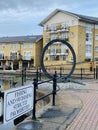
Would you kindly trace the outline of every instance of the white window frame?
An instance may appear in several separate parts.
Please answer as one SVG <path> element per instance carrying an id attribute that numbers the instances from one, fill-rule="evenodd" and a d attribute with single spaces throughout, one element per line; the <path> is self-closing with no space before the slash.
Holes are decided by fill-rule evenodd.
<path id="1" fill-rule="evenodd" d="M 90 41 L 91 43 L 92 39 L 92 33 L 86 33 L 86 41 Z"/>
<path id="2" fill-rule="evenodd" d="M 50 53 L 54 55 L 56 54 L 57 45 L 51 45 L 50 48 Z"/>
<path id="3" fill-rule="evenodd" d="M 86 53 L 91 53 L 92 51 L 92 46 L 90 45 L 86 45 Z"/>
<path id="4" fill-rule="evenodd" d="M 62 30 L 63 29 L 68 29 L 69 23 L 69 21 L 61 23 Z"/>
<path id="5" fill-rule="evenodd" d="M 95 35 L 95 40 L 98 40 L 98 34 Z"/>
<path id="6" fill-rule="evenodd" d="M 62 32 L 61 35 L 61 39 L 65 39 L 68 38 L 68 33 L 66 32 Z"/>
<path id="7" fill-rule="evenodd" d="M 52 40 L 57 38 L 57 34 L 51 34 L 51 40 Z"/>
<path id="8" fill-rule="evenodd" d="M 31 60 L 32 57 L 32 52 L 31 51 L 24 51 L 24 59 L 26 59 L 26 60 Z M 28 54 L 28 53 L 30 53 Z M 29 54 L 31 54 L 29 55 Z"/>
<path id="9" fill-rule="evenodd" d="M 0 56 L 1 58 L 0 59 L 3 59 L 4 57 L 4 52 L 0 52 Z"/>
<path id="10" fill-rule="evenodd" d="M 5 49 L 5 43 L 2 43 L 2 49 Z"/>
<path id="11" fill-rule="evenodd" d="M 57 29 L 57 24 L 51 24 L 51 31 L 56 31 Z"/>
<path id="12" fill-rule="evenodd" d="M 98 52 L 98 46 L 95 46 L 95 52 Z"/>
<path id="13" fill-rule="evenodd" d="M 17 59 L 17 52 L 15 51 L 11 51 L 10 54 L 10 58 L 13 59 Z M 11 53 L 15 53 L 14 54 L 16 53 L 16 55 L 12 56 Z"/>

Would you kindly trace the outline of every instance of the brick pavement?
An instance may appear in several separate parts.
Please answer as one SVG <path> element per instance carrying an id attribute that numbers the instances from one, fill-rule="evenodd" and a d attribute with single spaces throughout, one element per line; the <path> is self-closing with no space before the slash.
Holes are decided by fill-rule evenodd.
<path id="1" fill-rule="evenodd" d="M 78 95 L 79 97 L 82 101 L 83 103 L 83 107 L 80 112 L 73 121 L 68 127 L 67 130 L 98 130 L 98 93 L 76 93 L 77 97 Z"/>

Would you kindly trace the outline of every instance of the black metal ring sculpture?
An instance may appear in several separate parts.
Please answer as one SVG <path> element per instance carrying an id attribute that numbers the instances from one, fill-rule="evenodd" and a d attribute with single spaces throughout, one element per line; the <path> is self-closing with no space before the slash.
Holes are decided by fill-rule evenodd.
<path id="1" fill-rule="evenodd" d="M 67 42 L 63 40 L 59 39 L 55 39 L 53 40 L 46 44 L 47 45 L 43 48 L 40 60 L 42 70 L 47 77 L 51 79 L 52 77 L 53 79 L 53 75 L 51 75 L 47 72 L 45 67 L 44 64 L 44 55 L 49 46 L 56 42 L 60 42 L 66 45 L 70 50 L 72 54 L 73 58 L 72 68 L 71 69 L 68 75 L 61 77 L 58 78 L 62 78 L 66 79 L 70 77 L 74 71 L 76 63 L 76 57 L 73 47 Z"/>

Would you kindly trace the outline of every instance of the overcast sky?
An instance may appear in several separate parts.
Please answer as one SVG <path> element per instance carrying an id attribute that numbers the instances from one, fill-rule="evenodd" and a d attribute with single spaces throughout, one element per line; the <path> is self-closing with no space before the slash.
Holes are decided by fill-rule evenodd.
<path id="1" fill-rule="evenodd" d="M 98 0 L 0 0 L 0 37 L 3 36 L 16 36 L 31 35 L 42 34 L 42 30 L 43 28 L 38 25 L 41 21 L 45 18 L 53 11 L 57 8 L 59 9 L 63 9 L 63 10 L 72 12 L 85 15 L 91 16 L 98 17 Z"/>

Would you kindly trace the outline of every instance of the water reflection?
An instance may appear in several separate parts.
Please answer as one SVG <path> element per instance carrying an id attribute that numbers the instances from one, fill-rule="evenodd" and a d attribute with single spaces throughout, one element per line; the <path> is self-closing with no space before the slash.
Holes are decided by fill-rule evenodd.
<path id="1" fill-rule="evenodd" d="M 13 87 L 13 85 L 14 77 L 8 76 L 0 76 L 0 91 L 5 90 L 7 90 Z"/>

